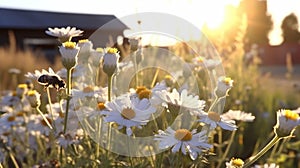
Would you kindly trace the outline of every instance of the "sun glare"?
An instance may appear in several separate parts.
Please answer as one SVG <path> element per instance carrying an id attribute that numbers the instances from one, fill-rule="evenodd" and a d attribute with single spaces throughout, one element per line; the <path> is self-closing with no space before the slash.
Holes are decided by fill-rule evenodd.
<path id="1" fill-rule="evenodd" d="M 194 1 L 195 4 L 193 5 L 200 7 L 198 17 L 202 17 L 203 23 L 201 24 L 206 24 L 207 27 L 211 29 L 215 29 L 221 26 L 224 21 L 225 18 L 226 6 L 230 5 L 235 7 L 239 5 L 240 1 L 241 0 L 221 0 L 223 1 L 217 0 L 212 0 L 208 1 L 204 1 L 206 2 L 198 1 Z"/>
<path id="2" fill-rule="evenodd" d="M 196 26 L 200 30 L 205 25 L 210 29 L 215 30 L 223 26 L 224 20 L 231 16 L 226 14 L 226 6 L 230 5 L 235 7 L 239 5 L 240 0 L 226 0 L 222 1 L 218 0 L 202 1 L 190 0 L 192 1 L 162 1 L 162 6 L 170 6 L 164 12 L 172 14 L 179 17 Z M 129 20 L 124 20 L 120 19 L 129 25 L 130 25 L 131 29 L 130 31 L 125 31 L 124 34 L 130 36 L 139 30 L 144 30 L 143 26 L 144 27 L 150 27 L 155 25 L 155 27 L 166 26 L 165 22 L 159 18 L 144 20 L 141 17 L 141 24 L 138 26 L 137 21 Z M 142 43 L 147 44 L 163 46 L 175 44 L 177 40 L 166 36 L 155 34 L 150 33 L 143 37 Z M 199 36 L 195 36 L 195 32 L 188 29 L 189 28 L 185 28 L 180 30 L 185 32 L 176 32 L 177 37 L 181 37 L 185 41 L 194 40 L 199 40 L 194 38 Z M 150 11 L 150 4 L 137 9 L 137 12 L 151 11 L 152 12 L 160 12 L 158 7 L 154 9 L 153 5 Z M 168 26 L 173 26 L 173 28 L 167 31 L 177 30 L 180 26 L 180 28 L 184 27 L 181 23 L 169 21 Z"/>

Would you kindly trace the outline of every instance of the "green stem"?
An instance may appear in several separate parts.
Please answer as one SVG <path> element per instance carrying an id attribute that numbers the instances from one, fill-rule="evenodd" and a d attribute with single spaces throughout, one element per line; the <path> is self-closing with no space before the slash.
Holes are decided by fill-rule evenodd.
<path id="1" fill-rule="evenodd" d="M 159 158 L 157 166 L 157 168 L 161 168 L 162 166 L 163 158 L 164 152 L 163 152 L 158 155 L 160 155 Z"/>
<path id="2" fill-rule="evenodd" d="M 272 150 L 270 155 L 269 158 L 272 159 L 273 158 L 276 151 L 278 149 L 279 143 L 276 143 Z M 282 145 L 282 144 L 281 143 L 281 145 Z"/>
<path id="3" fill-rule="evenodd" d="M 155 131 L 158 131 L 159 130 L 157 122 L 155 117 L 154 114 L 151 114 L 152 119 L 156 129 Z"/>
<path id="4" fill-rule="evenodd" d="M 134 63 L 135 73 L 136 71 L 135 79 L 136 83 L 136 87 L 139 86 L 139 81 L 138 77 L 139 79 L 138 66 L 136 60 L 136 53 L 135 51 Z"/>
<path id="5" fill-rule="evenodd" d="M 45 116 L 42 112 L 41 110 L 40 112 L 40 110 L 37 106 L 36 109 L 42 117 L 45 122 L 50 129 L 54 129 L 53 128 L 46 117 Z"/>
<path id="6" fill-rule="evenodd" d="M 113 74 L 112 76 L 108 76 L 108 101 L 111 101 L 111 96 L 112 88 L 112 84 Z"/>
<path id="7" fill-rule="evenodd" d="M 130 167 L 133 168 L 134 166 L 133 165 L 133 161 L 131 155 L 131 148 L 130 139 L 128 135 L 127 137 L 127 144 L 129 156 L 128 156 L 130 164 Z"/>
<path id="8" fill-rule="evenodd" d="M 95 160 L 97 160 L 100 154 L 100 144 L 98 143 L 102 142 L 100 140 L 101 132 L 102 128 L 101 130 L 102 120 L 102 118 L 99 118 L 98 127 L 97 132 L 97 136 L 96 141 L 97 139 L 96 150 L 96 156 Z"/>
<path id="9" fill-rule="evenodd" d="M 244 168 L 246 168 L 250 166 L 257 160 L 266 153 L 269 149 L 273 147 L 273 145 L 277 143 L 281 138 L 279 138 L 276 134 L 275 136 L 261 151 L 254 156 L 250 157 L 248 161 L 247 161 L 243 167 Z"/>
<path id="10" fill-rule="evenodd" d="M 151 88 L 155 87 L 154 86 L 159 73 L 160 69 L 157 68 L 155 74 L 151 83 Z"/>
<path id="11" fill-rule="evenodd" d="M 47 94 L 49 107 L 50 109 L 50 113 L 52 121 L 54 121 L 54 117 L 53 112 L 51 98 L 50 91 L 49 87 L 46 88 Z M 56 128 L 55 124 L 53 124 L 54 132 L 56 132 Z"/>
<path id="12" fill-rule="evenodd" d="M 286 138 L 285 137 L 279 148 L 277 154 L 281 154 L 284 146 L 290 139 L 290 137 Z"/>
<path id="13" fill-rule="evenodd" d="M 107 139 L 108 137 L 107 144 L 106 157 L 108 160 L 109 149 L 110 151 L 111 136 L 111 130 L 112 132 L 111 128 L 112 130 L 111 126 L 112 127 L 111 123 L 108 124 L 108 128 Z M 109 76 L 108 77 L 108 100 L 110 103 L 111 99 L 112 85 L 112 81 L 113 75 Z"/>
<path id="14" fill-rule="evenodd" d="M 15 158 L 11 152 L 9 152 L 9 155 L 15 167 L 15 168 L 19 168 L 19 166 Z"/>
<path id="15" fill-rule="evenodd" d="M 208 111 L 209 112 L 213 110 L 213 108 L 217 105 L 217 101 L 218 103 L 221 98 L 217 97 L 218 98 L 215 98 L 210 107 Z"/>
<path id="16" fill-rule="evenodd" d="M 151 148 L 150 149 L 150 145 L 147 145 L 149 151 L 151 156 L 150 155 L 151 162 L 151 166 L 154 167 L 155 161 L 154 156 L 153 158 L 154 155 Z"/>
<path id="17" fill-rule="evenodd" d="M 60 163 L 63 164 L 63 148 L 64 147 L 60 146 L 60 156 L 59 154 Z"/>
<path id="18" fill-rule="evenodd" d="M 64 128 L 63 132 L 65 135 L 67 128 L 67 124 L 68 116 L 69 108 L 71 97 L 71 77 L 72 77 L 71 75 L 72 69 L 67 69 L 67 91 L 66 89 L 67 93 L 67 98 L 66 111 L 64 121 Z"/>
<path id="19" fill-rule="evenodd" d="M 226 157 L 229 151 L 234 139 L 236 132 L 237 131 L 233 131 L 231 134 L 231 136 L 225 151 L 222 155 L 222 157 L 219 163 L 218 162 L 217 168 L 220 168 Z"/>

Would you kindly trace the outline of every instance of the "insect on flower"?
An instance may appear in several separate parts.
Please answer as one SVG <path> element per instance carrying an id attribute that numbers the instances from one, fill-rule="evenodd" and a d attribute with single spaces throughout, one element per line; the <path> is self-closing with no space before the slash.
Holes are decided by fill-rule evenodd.
<path id="1" fill-rule="evenodd" d="M 65 85 L 64 79 L 63 81 L 58 75 L 54 75 L 44 74 L 42 75 L 37 79 L 40 84 L 45 86 L 46 87 L 51 86 L 57 89 L 58 90 L 62 88 L 65 88 L 66 83 Z"/>

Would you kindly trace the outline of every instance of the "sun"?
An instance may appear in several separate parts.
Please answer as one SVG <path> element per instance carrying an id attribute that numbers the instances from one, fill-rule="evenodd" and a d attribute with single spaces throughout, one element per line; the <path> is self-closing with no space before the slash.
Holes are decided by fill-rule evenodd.
<path id="1" fill-rule="evenodd" d="M 168 1 L 160 1 L 161 6 L 152 7 L 149 9 L 151 5 L 143 5 L 141 8 L 138 8 L 140 12 L 143 11 L 160 12 L 162 6 L 164 7 L 168 6 L 168 8 L 164 8 L 164 13 L 170 14 L 180 18 L 196 26 L 200 31 L 205 24 L 207 28 L 211 30 L 215 30 L 219 29 L 224 26 L 225 20 L 227 25 L 228 21 L 228 17 L 232 16 L 228 14 L 228 10 L 227 6 L 230 5 L 236 7 L 240 4 L 240 0 L 214 0 L 204 1 L 194 0 L 176 1 L 176 2 L 172 0 Z M 138 14 L 138 20 L 140 20 L 142 24 L 137 24 L 137 20 L 133 19 L 124 20 L 124 24 L 130 25 L 131 30 L 124 31 L 124 36 L 130 36 L 142 30 L 146 30 L 145 27 L 151 27 L 155 26 L 156 28 L 166 26 L 170 26 L 168 31 L 176 31 L 176 33 L 168 33 L 175 35 L 185 41 L 197 40 L 199 32 L 195 32 L 191 30 L 187 27 L 186 29 L 178 29 L 187 26 L 176 22 L 162 20 L 157 16 L 154 20 L 152 17 L 150 21 Z M 172 39 L 172 37 L 165 36 L 161 34 L 155 34 L 147 32 L 148 33 L 143 33 L 142 42 L 144 44 L 154 45 L 161 46 L 166 46 L 171 45 L 177 42 L 176 39 Z M 153 5 L 158 3 L 153 3 Z"/>
<path id="2" fill-rule="evenodd" d="M 202 24 L 205 24 L 208 28 L 213 29 L 215 29 L 221 26 L 225 19 L 226 7 L 226 6 L 230 5 L 236 7 L 239 5 L 240 1 L 241 0 L 219 0 L 201 1 L 195 1 L 197 0 L 193 1 L 192 0 L 193 6 L 199 7 L 198 12 L 199 19 L 202 18 Z"/>

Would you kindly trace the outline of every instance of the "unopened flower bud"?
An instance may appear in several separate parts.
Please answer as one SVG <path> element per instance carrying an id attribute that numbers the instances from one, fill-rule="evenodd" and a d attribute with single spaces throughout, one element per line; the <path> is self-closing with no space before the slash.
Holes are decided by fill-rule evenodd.
<path id="1" fill-rule="evenodd" d="M 79 40 L 78 43 L 79 44 L 77 44 L 80 49 L 79 53 L 78 54 L 78 61 L 81 62 L 86 62 L 90 56 L 92 49 L 93 45 L 92 42 L 87 39 L 82 39 L 84 40 Z"/>
<path id="2" fill-rule="evenodd" d="M 27 98 L 32 108 L 35 108 L 40 106 L 41 104 L 40 97 L 41 95 L 35 90 L 30 90 L 32 91 L 28 91 L 27 96 Z"/>
<path id="3" fill-rule="evenodd" d="M 103 70 L 108 76 L 112 76 L 114 74 L 118 67 L 118 61 L 120 56 L 117 49 L 115 48 L 108 48 L 106 52 L 103 57 Z"/>
<path id="4" fill-rule="evenodd" d="M 16 96 L 19 96 L 17 97 L 22 98 L 27 92 L 28 91 L 27 84 L 19 84 L 17 87 L 16 92 Z"/>
<path id="5" fill-rule="evenodd" d="M 63 45 L 59 47 L 59 50 L 62 56 L 62 62 L 63 66 L 67 69 L 71 69 L 73 68 L 77 65 L 78 59 L 78 54 L 80 49 L 76 44 L 75 42 L 66 42 L 62 44 Z"/>
<path id="6" fill-rule="evenodd" d="M 231 78 L 222 76 L 223 77 L 219 77 L 216 89 L 215 88 L 215 92 L 216 96 L 220 98 L 221 97 L 227 96 L 227 94 L 229 91 L 233 86 L 233 80 Z"/>
<path id="7" fill-rule="evenodd" d="M 141 40 L 137 39 L 129 39 L 130 47 L 131 51 L 133 51 L 133 52 L 137 50 L 139 46 L 139 41 Z"/>
<path id="8" fill-rule="evenodd" d="M 279 110 L 277 113 L 277 123 L 274 127 L 274 131 L 278 137 L 287 137 L 292 136 L 293 132 L 294 132 L 296 127 L 299 125 L 300 125 L 300 119 L 299 114 L 294 111 L 290 110 Z"/>

